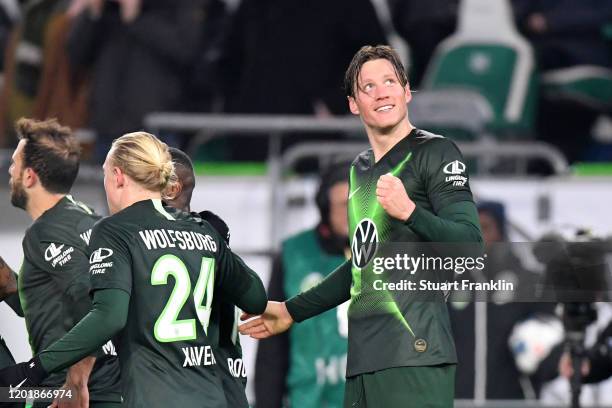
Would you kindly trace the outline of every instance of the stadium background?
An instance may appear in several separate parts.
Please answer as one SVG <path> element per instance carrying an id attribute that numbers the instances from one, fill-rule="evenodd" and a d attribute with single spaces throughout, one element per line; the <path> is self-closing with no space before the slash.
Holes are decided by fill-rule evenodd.
<path id="1" fill-rule="evenodd" d="M 612 202 L 612 69 L 612 11 L 608 1 L 535 1 L 530 5 L 578 20 L 554 30 L 551 17 L 548 40 L 568 47 L 564 56 L 593 42 L 590 31 L 597 31 L 608 48 L 592 48 L 592 55 L 553 58 L 545 52 L 544 34 L 529 31 L 530 10 L 523 14 L 524 2 L 499 0 L 428 1 L 390 0 L 366 0 L 328 5 L 314 1 L 303 19 L 328 11 L 322 31 L 335 24 L 345 27 L 353 19 L 375 27 L 353 41 L 328 37 L 337 49 L 350 56 L 370 36 L 372 43 L 386 37 L 402 54 L 411 69 L 414 98 L 409 110 L 414 125 L 447 135 L 460 142 L 470 168 L 472 189 L 478 201 L 494 200 L 504 204 L 510 225 L 510 241 L 534 241 L 547 232 L 587 228 L 596 236 L 612 236 L 612 222 L 608 203 Z M 192 209 L 209 209 L 221 215 L 230 226 L 232 247 L 267 281 L 274 252 L 283 238 L 316 224 L 318 214 L 313 199 L 317 187 L 316 170 L 337 154 L 351 157 L 367 145 L 358 120 L 345 117 L 345 108 L 336 107 L 342 79 L 332 70 L 320 72 L 325 63 L 316 59 L 318 21 L 311 20 L 295 25 L 295 15 L 272 12 L 299 7 L 296 2 L 267 2 L 255 13 L 252 0 L 181 2 L 168 6 L 152 0 L 140 13 L 174 13 L 179 8 L 200 7 L 206 12 L 198 50 L 189 60 L 196 76 L 174 72 L 175 78 L 183 75 L 185 92 L 180 104 L 166 99 L 124 120 L 123 125 L 146 129 L 191 153 L 198 173 Z M 16 270 L 21 263 L 21 239 L 30 222 L 25 213 L 9 206 L 7 171 L 13 140 L 8 127 L 15 116 L 53 115 L 78 128 L 86 159 L 73 194 L 106 215 L 107 211 L 98 163 L 110 128 L 95 121 L 104 116 L 99 103 L 81 118 L 72 118 L 67 111 L 102 97 L 93 90 L 86 99 L 65 99 L 64 106 L 41 109 L 42 88 L 53 98 L 75 85 L 48 65 L 60 66 L 65 56 L 52 59 L 43 50 L 66 45 L 45 26 L 58 16 L 68 15 L 67 32 L 74 26 L 69 1 L 4 1 L 1 35 L 5 47 L 3 93 L 0 108 L 2 131 L 0 161 L 0 255 Z M 0 331 L 19 362 L 30 356 L 24 324 L 0 303 Z M 286 42 L 271 50 L 252 50 L 271 33 L 262 33 L 267 19 L 280 18 L 285 22 Z M 424 56 L 423 43 L 401 24 L 431 28 L 436 54 Z M 585 402 L 612 403 L 612 382 L 584 391 Z M 547 398 L 551 401 L 567 398 L 568 387 L 559 379 Z M 243 338 L 247 368 L 252 371 L 256 343 Z M 303 77 L 309 87 L 313 78 L 323 81 L 317 95 L 294 85 Z M 138 104 L 138 94 L 124 98 L 116 89 L 118 108 Z M 240 54 L 240 67 L 221 65 L 231 60 L 215 56 Z M 118 59 L 115 63 L 131 74 L 143 68 Z M 599 328 L 612 313 L 601 304 Z M 258 86 L 247 70 L 254 69 L 255 80 L 274 84 L 274 89 Z M 282 75 L 275 84 L 274 74 L 294 68 L 290 76 Z M 36 23 L 43 35 L 27 37 Z M 339 57 L 328 65 L 346 66 L 347 61 Z M 309 98 L 306 108 L 290 101 Z M 300 65 L 292 67 L 279 63 L 285 58 Z M 236 32 L 235 21 L 239 18 L 245 32 Z M 29 80 L 38 87 L 36 92 L 23 84 Z M 593 341 L 596 329 L 592 327 L 587 340 Z M 244 43 L 228 45 L 227 37 Z M 40 70 L 32 81 L 32 65 Z M 258 91 L 260 99 L 246 103 Z M 600 14 L 597 20 L 587 20 L 588 15 Z M 49 81 L 60 84 L 48 91 Z M 257 60 L 274 56 L 272 63 Z M 110 90 L 118 83 L 106 83 Z"/>

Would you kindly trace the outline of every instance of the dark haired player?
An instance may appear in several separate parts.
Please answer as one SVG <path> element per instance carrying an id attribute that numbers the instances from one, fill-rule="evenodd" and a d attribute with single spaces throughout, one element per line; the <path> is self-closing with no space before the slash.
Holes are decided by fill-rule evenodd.
<path id="1" fill-rule="evenodd" d="M 218 346 L 214 350 L 218 365 L 221 369 L 221 379 L 228 406 L 234 408 L 248 408 L 249 404 L 246 398 L 245 391 L 247 381 L 246 370 L 243 364 L 242 351 L 237 329 L 238 318 L 236 306 L 222 297 L 213 298 L 212 313 L 208 334 Z M 169 151 L 174 163 L 178 182 L 171 186 L 171 191 L 166 192 L 167 197 L 165 201 L 169 205 L 190 214 L 198 222 L 203 220 L 210 224 L 229 245 L 230 234 L 228 226 L 219 216 L 208 210 L 197 213 L 191 211 L 190 204 L 193 191 L 195 187 L 195 176 L 191 159 L 182 151 L 176 148 L 170 147 Z"/>
<path id="2" fill-rule="evenodd" d="M 465 163 L 457 147 L 448 139 L 415 128 L 409 121 L 407 108 L 411 95 L 405 71 L 396 53 L 387 46 L 364 46 L 355 55 L 345 75 L 345 87 L 351 112 L 360 117 L 366 129 L 371 148 L 357 156 L 351 167 L 349 201 L 349 236 L 351 241 L 352 259 L 342 265 L 317 286 L 283 303 L 269 302 L 265 315 L 241 325 L 241 332 L 256 338 L 264 338 L 287 330 L 291 325 L 323 312 L 350 299 L 347 374 L 344 406 L 354 408 L 453 407 L 456 356 L 446 304 L 434 301 L 422 302 L 410 301 L 410 296 L 400 305 L 390 301 L 380 302 L 386 293 L 373 289 L 372 252 L 365 249 L 368 243 L 433 242 L 482 242 L 477 212 L 469 186 Z"/>
<path id="3" fill-rule="evenodd" d="M 79 145 L 71 131 L 54 120 L 40 121 L 20 119 L 15 126 L 20 141 L 13 154 L 10 169 L 10 198 L 13 205 L 26 211 L 34 222 L 27 230 L 23 242 L 24 259 L 18 278 L 19 300 L 25 319 L 33 354 L 38 353 L 68 332 L 90 309 L 89 258 L 87 254 L 87 247 L 93 225 L 100 218 L 87 206 L 74 200 L 69 194 L 79 169 Z M 108 343 L 100 352 L 97 359 L 93 355 L 74 365 L 68 373 L 68 382 L 79 390 L 85 406 L 89 398 L 92 407 L 109 407 L 119 405 L 121 401 L 119 368 L 112 344 Z M 61 371 L 47 378 L 42 385 L 52 387 L 60 387 L 67 378 L 67 371 Z M 18 311 L 14 296 L 8 304 Z"/>

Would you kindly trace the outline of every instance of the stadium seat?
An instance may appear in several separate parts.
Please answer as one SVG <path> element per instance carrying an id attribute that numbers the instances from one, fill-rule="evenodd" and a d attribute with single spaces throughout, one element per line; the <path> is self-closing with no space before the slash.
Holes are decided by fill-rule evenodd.
<path id="1" fill-rule="evenodd" d="M 572 101 L 582 104 L 602 113 L 608 113 L 612 112 L 612 70 L 604 67 L 585 65 L 548 71 L 542 75 L 542 88 L 544 93 L 547 97 Z"/>
<path id="2" fill-rule="evenodd" d="M 438 46 L 426 73 L 423 90 L 448 91 L 464 93 L 464 101 L 482 100 L 489 105 L 492 116 L 487 129 L 498 137 L 513 134 L 521 135 L 529 132 L 533 125 L 537 97 L 536 72 L 532 48 L 519 34 L 515 26 L 510 5 L 507 0 L 463 0 L 460 5 L 457 31 Z M 460 98 L 454 98 L 458 103 L 462 103 Z"/>

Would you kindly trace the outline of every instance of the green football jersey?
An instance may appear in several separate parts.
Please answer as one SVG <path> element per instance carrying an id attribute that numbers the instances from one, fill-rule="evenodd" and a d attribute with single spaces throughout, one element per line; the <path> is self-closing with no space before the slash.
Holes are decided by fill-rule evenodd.
<path id="1" fill-rule="evenodd" d="M 215 330 L 209 327 L 214 297 L 220 295 L 234 301 L 233 295 L 245 292 L 244 263 L 230 251 L 223 240 L 208 223 L 199 224 L 171 215 L 162 205 L 161 200 L 144 200 L 136 203 L 96 224 L 91 239 L 90 273 L 93 290 L 108 289 L 122 289 L 131 295 L 127 323 L 118 336 L 118 352 L 121 366 L 123 394 L 127 407 L 201 407 L 214 408 L 227 406 L 213 349 L 214 340 L 209 337 Z"/>
<path id="2" fill-rule="evenodd" d="M 346 307 L 342 305 L 334 309 L 295 325 L 290 329 L 289 368 L 287 380 L 287 391 L 291 406 L 303 408 L 339 408 L 343 406 L 345 379 L 347 346 Z M 317 284 L 329 273 L 347 259 L 343 256 L 327 253 L 321 246 L 315 230 L 311 229 L 291 237 L 283 242 L 282 259 L 285 293 L 289 296 L 293 296 Z"/>
<path id="3" fill-rule="evenodd" d="M 381 175 L 390 173 L 401 180 L 409 196 L 415 203 L 417 207 L 435 214 L 441 209 L 456 202 L 473 200 L 469 186 L 467 173 L 463 158 L 457 147 L 450 140 L 415 128 L 410 134 L 399 142 L 376 163 L 371 149 L 360 154 L 351 165 L 349 203 L 349 232 L 352 254 L 352 271 L 353 279 L 349 312 L 349 346 L 347 368 L 347 377 L 392 367 L 411 366 L 425 366 L 456 362 L 456 354 L 446 305 L 442 295 L 442 301 L 424 301 L 412 299 L 409 294 L 403 294 L 400 301 L 394 293 L 375 289 L 373 283 L 380 275 L 373 273 L 373 260 L 377 248 L 384 244 L 419 242 L 424 241 L 408 224 L 389 216 L 377 201 L 376 186 Z"/>
<path id="4" fill-rule="evenodd" d="M 246 368 L 243 363 L 242 352 L 238 330 L 240 311 L 235 305 L 222 296 L 216 296 L 213 300 L 208 336 L 212 344 L 219 371 L 221 381 L 224 391 L 228 406 L 234 408 L 248 408 L 249 404 L 245 392 L 247 381 Z M 208 228 L 212 227 L 223 238 L 225 243 L 229 245 L 229 228 L 221 218 L 209 211 L 198 213 L 186 213 L 171 207 L 164 207 L 172 216 L 178 219 L 186 219 Z"/>
<path id="5" fill-rule="evenodd" d="M 70 196 L 65 196 L 53 207 L 41 215 L 28 229 L 23 240 L 23 248 L 24 258 L 18 279 L 19 296 L 33 354 L 37 354 L 67 333 L 91 308 L 88 258 L 88 245 L 93 225 L 100 217 L 85 205 L 76 201 Z M 111 343 L 107 343 L 100 352 L 89 381 L 90 400 L 120 401 L 120 375 L 118 362 Z M 66 370 L 48 377 L 42 385 L 48 386 L 61 386 L 65 380 Z"/>

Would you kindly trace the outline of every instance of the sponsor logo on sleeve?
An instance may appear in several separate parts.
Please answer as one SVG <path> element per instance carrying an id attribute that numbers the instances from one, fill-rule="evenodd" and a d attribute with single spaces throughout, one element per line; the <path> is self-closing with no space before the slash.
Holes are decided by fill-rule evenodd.
<path id="1" fill-rule="evenodd" d="M 456 160 L 449 163 L 444 166 L 443 171 L 447 175 L 444 182 L 450 183 L 454 186 L 458 186 L 461 187 L 465 185 L 467 181 L 466 170 L 466 166 L 462 161 Z"/>
<path id="2" fill-rule="evenodd" d="M 107 268 L 110 268 L 114 265 L 112 261 L 102 262 L 107 258 L 113 255 L 113 250 L 106 248 L 99 248 L 92 253 L 89 260 L 90 264 L 90 275 L 104 274 Z"/>
<path id="3" fill-rule="evenodd" d="M 57 265 L 63 266 L 71 260 L 72 255 L 71 255 L 74 251 L 74 247 L 69 247 L 65 248 L 65 244 L 61 244 L 51 243 L 46 249 L 44 255 L 46 261 L 50 263 L 54 269 Z"/>

